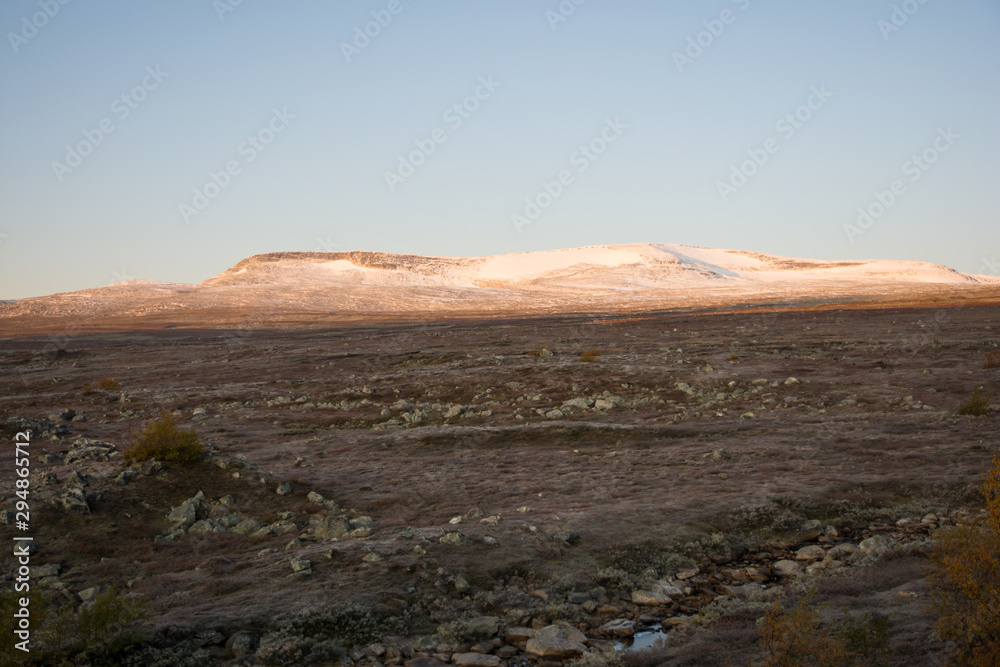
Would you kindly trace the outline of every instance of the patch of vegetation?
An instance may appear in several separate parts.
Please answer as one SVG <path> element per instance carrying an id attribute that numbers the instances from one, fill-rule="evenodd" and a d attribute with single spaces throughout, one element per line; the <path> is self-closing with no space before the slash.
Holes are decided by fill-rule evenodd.
<path id="1" fill-rule="evenodd" d="M 179 463 L 188 463 L 196 460 L 203 450 L 203 446 L 195 430 L 184 431 L 178 428 L 175 416 L 169 413 L 163 413 L 158 419 L 151 421 L 123 452 L 123 459 L 128 462 L 141 462 L 151 459 Z"/>
<path id="2" fill-rule="evenodd" d="M 537 356 L 541 355 L 543 350 L 549 349 L 546 343 L 542 343 L 537 349 L 527 351 L 527 355 Z"/>
<path id="3" fill-rule="evenodd" d="M 857 617 L 846 615 L 835 630 L 821 623 L 819 609 L 812 602 L 812 593 L 802 598 L 790 609 L 786 611 L 779 602 L 767 611 L 760 625 L 761 635 L 761 652 L 759 664 L 765 667 L 840 667 L 849 665 L 879 667 L 888 664 L 889 621 L 886 617 L 867 613 Z"/>
<path id="4" fill-rule="evenodd" d="M 254 657 L 264 664 L 285 667 L 320 664 L 337 664 L 346 659 L 346 650 L 334 640 L 299 635 L 287 627 L 268 634 L 261 641 L 259 647 Z"/>
<path id="5" fill-rule="evenodd" d="M 121 388 L 121 383 L 110 377 L 102 377 L 98 380 L 97 387 L 98 389 L 104 391 L 119 391 Z"/>
<path id="6" fill-rule="evenodd" d="M 989 410 L 989 401 L 987 396 L 980 394 L 981 387 L 976 387 L 973 391 L 969 400 L 961 405 L 958 410 L 958 415 L 963 416 L 983 416 L 987 414 Z"/>
<path id="7" fill-rule="evenodd" d="M 280 620 L 274 629 L 275 639 L 274 650 L 282 656 L 287 652 L 281 646 L 292 647 L 288 651 L 299 650 L 309 642 L 315 642 L 310 650 L 328 650 L 334 644 L 347 646 L 375 642 L 388 635 L 405 635 L 409 632 L 406 619 L 375 609 L 367 609 L 355 603 L 345 606 L 335 606 L 320 610 L 308 609 Z"/>
<path id="8" fill-rule="evenodd" d="M 491 638 L 493 634 L 491 630 L 486 624 L 468 619 L 461 618 L 438 626 L 437 634 L 444 642 L 454 644 L 474 644 Z"/>
<path id="9" fill-rule="evenodd" d="M 582 353 L 578 361 L 585 362 L 597 363 L 601 362 L 600 355 L 603 353 L 599 350 L 594 348 L 589 348 Z"/>
<path id="10" fill-rule="evenodd" d="M 984 353 L 983 366 L 985 369 L 1000 368 L 1000 350 L 992 350 Z"/>
<path id="11" fill-rule="evenodd" d="M 937 546 L 931 553 L 930 557 L 933 567 L 930 577 L 932 584 L 932 607 L 938 616 L 936 630 L 940 637 L 954 644 L 953 664 L 977 666 L 994 665 L 1000 652 L 1000 456 L 996 456 L 984 477 L 983 492 L 986 499 L 987 517 L 983 520 L 941 531 Z"/>
<path id="12" fill-rule="evenodd" d="M 120 594 L 113 588 L 76 609 L 74 605 L 57 606 L 58 598 L 45 598 L 37 593 L 28 594 L 32 634 L 29 654 L 23 654 L 25 665 L 58 665 L 85 664 L 97 667 L 122 665 L 125 654 L 140 648 L 146 636 L 145 622 L 149 615 L 149 602 L 144 597 Z M 0 596 L 0 611 L 9 619 L 19 606 L 18 600 L 23 594 L 7 588 Z M 0 650 L 5 656 L 22 655 L 13 645 L 20 640 L 11 632 L 5 632 L 0 640 Z"/>

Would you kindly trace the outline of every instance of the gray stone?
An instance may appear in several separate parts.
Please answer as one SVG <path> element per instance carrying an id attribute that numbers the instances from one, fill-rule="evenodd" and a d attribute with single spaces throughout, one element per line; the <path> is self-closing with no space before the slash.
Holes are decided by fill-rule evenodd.
<path id="1" fill-rule="evenodd" d="M 466 411 L 465 407 L 461 405 L 452 405 L 444 414 L 444 418 L 447 419 L 457 417 Z"/>
<path id="2" fill-rule="evenodd" d="M 788 578 L 798 576 L 801 572 L 801 566 L 793 560 L 778 560 L 773 566 L 774 571 L 779 577 Z"/>
<path id="3" fill-rule="evenodd" d="M 800 561 L 811 562 L 821 560 L 825 557 L 826 553 L 822 547 L 818 545 L 811 545 L 800 548 L 795 555 L 795 560 Z"/>
<path id="4" fill-rule="evenodd" d="M 657 591 L 648 591 L 638 590 L 632 592 L 631 599 L 634 604 L 646 606 L 655 606 L 668 604 L 672 602 L 671 596 Z"/>
<path id="5" fill-rule="evenodd" d="M 163 463 L 155 459 L 148 459 L 141 464 L 140 471 L 141 473 L 148 476 L 156 475 L 164 471 L 165 467 Z"/>
<path id="6" fill-rule="evenodd" d="M 187 530 L 188 532 L 193 534 L 202 533 L 215 533 L 226 532 L 226 527 L 214 520 L 209 519 L 195 521 Z"/>
<path id="7" fill-rule="evenodd" d="M 470 539 L 460 532 L 456 531 L 445 533 L 439 540 L 440 543 L 456 546 L 466 546 L 472 543 Z"/>
<path id="8" fill-rule="evenodd" d="M 548 660 L 563 661 L 575 658 L 584 654 L 587 650 L 584 644 L 586 640 L 585 635 L 574 628 L 564 625 L 550 625 L 539 630 L 536 635 L 528 640 L 526 644 L 526 652 L 531 658 Z"/>
<path id="9" fill-rule="evenodd" d="M 310 526 L 309 530 L 316 539 L 323 541 L 342 537 L 350 531 L 350 525 L 346 518 L 338 517 L 321 516 L 310 519 Z"/>
<path id="10" fill-rule="evenodd" d="M 683 597 L 683 592 L 677 585 L 665 580 L 661 580 L 653 583 L 653 591 L 664 594 L 673 598 Z"/>
<path id="11" fill-rule="evenodd" d="M 287 482 L 281 482 L 278 486 L 276 492 L 279 495 L 288 495 L 292 493 L 292 489 L 291 485 Z"/>
<path id="12" fill-rule="evenodd" d="M 261 529 L 261 524 L 253 519 L 249 518 L 240 521 L 235 525 L 231 527 L 231 532 L 239 534 L 247 535 L 255 533 Z"/>
<path id="13" fill-rule="evenodd" d="M 195 497 L 184 501 L 181 505 L 175 507 L 167 514 L 167 518 L 171 523 L 174 528 L 178 528 L 182 530 L 187 530 L 197 519 L 197 512 L 200 507 L 200 499 Z"/>
<path id="14" fill-rule="evenodd" d="M 293 557 L 289 559 L 289 563 L 293 572 L 297 573 L 302 572 L 311 571 L 312 563 L 308 560 L 303 558 Z"/>
<path id="15" fill-rule="evenodd" d="M 601 633 L 615 637 L 632 637 L 635 632 L 635 621 L 628 619 L 616 619 L 602 625 L 599 629 Z"/>
<path id="16" fill-rule="evenodd" d="M 88 485 L 86 478 L 76 470 L 72 470 L 63 481 L 63 484 L 67 486 L 84 487 Z"/>
<path id="17" fill-rule="evenodd" d="M 597 399 L 594 403 L 594 408 L 600 410 L 608 410 L 613 408 L 614 404 L 609 401 L 605 399 Z"/>
<path id="18" fill-rule="evenodd" d="M 84 492 L 82 488 L 78 487 L 69 487 L 61 495 L 56 498 L 56 502 L 62 507 L 65 512 L 77 514 L 85 514 L 91 511 Z"/>
<path id="19" fill-rule="evenodd" d="M 880 557 L 896 546 L 896 542 L 893 538 L 881 535 L 877 535 L 861 541 L 858 546 L 861 552 L 876 557 Z"/>

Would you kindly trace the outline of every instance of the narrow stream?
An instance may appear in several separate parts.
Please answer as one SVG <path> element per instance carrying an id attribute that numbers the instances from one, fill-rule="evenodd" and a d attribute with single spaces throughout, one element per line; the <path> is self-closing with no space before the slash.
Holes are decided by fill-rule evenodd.
<path id="1" fill-rule="evenodd" d="M 615 650 L 632 651 L 639 650 L 651 647 L 659 639 L 666 638 L 668 632 L 660 628 L 655 629 L 646 629 L 635 632 L 633 638 L 615 642 Z"/>

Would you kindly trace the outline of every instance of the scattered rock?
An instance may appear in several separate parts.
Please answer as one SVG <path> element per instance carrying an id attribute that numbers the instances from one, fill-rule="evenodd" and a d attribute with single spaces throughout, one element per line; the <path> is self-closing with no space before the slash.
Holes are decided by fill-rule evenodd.
<path id="1" fill-rule="evenodd" d="M 472 540 L 460 532 L 456 531 L 452 531 L 444 534 L 438 541 L 442 544 L 446 544 L 456 546 L 466 546 L 472 544 Z"/>
<path id="2" fill-rule="evenodd" d="M 654 606 L 670 604 L 673 601 L 669 595 L 656 591 L 646 591 L 638 590 L 632 592 L 631 599 L 634 604 L 645 606 Z"/>
<path id="3" fill-rule="evenodd" d="M 775 573 L 782 578 L 789 578 L 798 576 L 801 572 L 801 566 L 793 560 L 778 560 L 773 566 Z"/>
<path id="4" fill-rule="evenodd" d="M 584 644 L 586 638 L 580 630 L 564 625 L 551 625 L 539 629 L 535 636 L 527 640 L 526 649 L 528 656 L 538 659 L 560 661 L 572 659 L 583 655 L 587 650 Z"/>
<path id="5" fill-rule="evenodd" d="M 822 560 L 826 554 L 825 550 L 820 545 L 811 545 L 800 548 L 795 555 L 795 560 L 810 562 Z"/>
<path id="6" fill-rule="evenodd" d="M 604 624 L 598 629 L 601 633 L 615 637 L 632 637 L 635 632 L 635 621 L 628 619 L 617 619 Z"/>
<path id="7" fill-rule="evenodd" d="M 281 482 L 278 486 L 276 490 L 277 495 L 288 495 L 292 493 L 291 485 L 287 482 Z"/>

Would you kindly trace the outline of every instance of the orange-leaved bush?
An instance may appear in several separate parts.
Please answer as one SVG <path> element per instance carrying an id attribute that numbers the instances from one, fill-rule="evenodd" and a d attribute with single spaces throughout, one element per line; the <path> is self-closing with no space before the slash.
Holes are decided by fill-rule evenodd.
<path id="1" fill-rule="evenodd" d="M 1000 456 L 996 456 L 984 477 L 983 491 L 986 501 L 986 514 L 977 520 L 942 531 L 931 555 L 932 608 L 937 614 L 936 634 L 954 645 L 953 664 L 973 666 L 996 665 L 1000 651 Z"/>
<path id="2" fill-rule="evenodd" d="M 163 412 L 159 418 L 150 422 L 146 427 L 130 444 L 123 453 L 124 459 L 129 462 L 144 461 L 151 459 L 181 463 L 187 463 L 196 460 L 203 450 L 203 446 L 194 430 L 182 430 L 177 427 L 175 415 Z"/>

